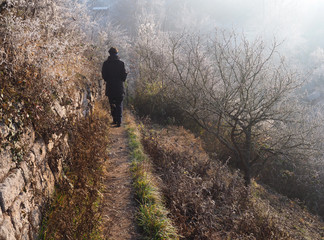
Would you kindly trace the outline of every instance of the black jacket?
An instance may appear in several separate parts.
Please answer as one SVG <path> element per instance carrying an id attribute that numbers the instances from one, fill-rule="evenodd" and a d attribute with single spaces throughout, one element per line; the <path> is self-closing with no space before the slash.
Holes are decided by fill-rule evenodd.
<path id="1" fill-rule="evenodd" d="M 108 57 L 108 59 L 103 63 L 102 72 L 102 76 L 106 83 L 106 95 L 110 98 L 116 97 L 120 97 L 124 96 L 124 83 L 126 79 L 127 75 L 124 64 L 124 62 L 120 61 L 117 55 L 112 55 Z"/>

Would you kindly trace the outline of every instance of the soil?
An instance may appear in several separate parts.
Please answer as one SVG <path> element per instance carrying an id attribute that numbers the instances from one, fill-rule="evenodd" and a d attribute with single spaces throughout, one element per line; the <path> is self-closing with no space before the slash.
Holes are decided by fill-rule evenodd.
<path id="1" fill-rule="evenodd" d="M 141 239 L 136 223 L 135 217 L 136 213 L 136 203 L 134 199 L 134 193 L 132 187 L 132 180 L 130 168 L 130 160 L 127 135 L 124 125 L 118 128 L 114 127 L 111 128 L 109 136 L 111 141 L 109 148 L 109 157 L 105 164 L 105 171 L 104 188 L 103 213 L 104 239 L 109 240 L 136 240 Z"/>

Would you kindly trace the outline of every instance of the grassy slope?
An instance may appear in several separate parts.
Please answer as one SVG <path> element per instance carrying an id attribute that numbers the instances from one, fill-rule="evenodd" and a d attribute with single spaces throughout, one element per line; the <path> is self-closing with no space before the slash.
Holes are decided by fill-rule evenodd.
<path id="1" fill-rule="evenodd" d="M 204 151 L 199 140 L 182 128 L 171 127 L 163 129 L 159 128 L 152 128 L 148 129 L 141 126 L 142 134 L 138 133 L 138 127 L 132 119 L 128 117 L 128 128 L 130 145 L 132 153 L 132 168 L 137 199 L 139 203 L 139 209 L 138 220 L 146 235 L 146 239 L 178 239 L 179 235 L 187 239 L 318 239 L 324 239 L 324 223 L 294 202 L 261 186 L 254 181 L 249 190 L 245 188 L 243 180 L 238 172 L 232 172 L 227 166 L 217 162 L 212 162 Z M 107 144 L 107 125 L 108 119 L 107 112 L 97 105 L 92 121 L 84 122 L 84 126 L 76 127 L 80 130 L 74 139 L 80 143 L 73 151 L 79 158 L 73 158 L 67 175 L 70 180 L 65 182 L 57 192 L 57 196 L 47 217 L 42 239 L 58 239 L 67 234 L 73 239 L 100 239 L 100 218 L 98 214 L 101 166 L 102 159 L 105 155 L 105 149 L 101 147 Z M 82 144 L 84 138 L 89 143 L 89 133 L 94 131 L 90 138 L 94 144 Z M 99 153 L 96 159 L 91 159 L 93 150 Z M 74 172 L 73 168 L 81 165 L 85 166 L 80 170 L 79 166 Z M 144 154 L 143 145 L 148 155 Z M 71 179 L 74 186 L 70 187 Z"/>
<path id="2" fill-rule="evenodd" d="M 152 159 L 155 172 L 161 177 L 160 185 L 172 218 L 180 232 L 186 239 L 320 239 L 324 239 L 324 223 L 294 202 L 278 194 L 272 192 L 254 182 L 250 188 L 246 189 L 238 172 L 231 172 L 228 167 L 217 162 L 211 162 L 201 146 L 200 140 L 181 128 L 170 127 L 163 129 L 152 129 L 144 131 L 143 144 Z"/>
<path id="3" fill-rule="evenodd" d="M 159 190 L 155 183 L 155 179 L 151 173 L 150 166 L 147 155 L 144 153 L 142 145 L 140 141 L 140 135 L 134 120 L 131 115 L 127 114 L 127 127 L 129 138 L 129 145 L 131 149 L 132 167 L 133 181 L 134 181 L 133 185 L 135 190 L 136 198 L 139 204 L 139 208 L 137 217 L 139 226 L 141 227 L 144 233 L 144 239 L 156 240 L 169 239 L 179 239 L 177 231 L 168 217 L 168 212 L 164 206 Z"/>

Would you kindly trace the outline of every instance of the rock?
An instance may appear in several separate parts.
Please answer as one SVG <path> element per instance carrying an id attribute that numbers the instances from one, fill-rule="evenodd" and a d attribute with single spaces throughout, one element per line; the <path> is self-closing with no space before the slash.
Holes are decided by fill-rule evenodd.
<path id="1" fill-rule="evenodd" d="M 17 149 L 23 149 L 25 154 L 18 162 L 13 161 L 13 155 L 10 148 L 6 149 L 1 149 L 0 156 L 0 240 L 6 239 L 7 240 L 16 239 L 25 240 L 36 239 L 42 218 L 42 214 L 41 210 L 48 198 L 51 197 L 54 191 L 55 181 L 59 181 L 62 176 L 63 170 L 63 162 L 68 157 L 69 151 L 69 138 L 67 132 L 52 134 L 48 143 L 41 139 L 36 140 L 34 128 L 30 126 L 26 126 L 22 129 L 12 123 L 8 127 L 5 123 L 0 123 L 0 139 L 5 140 L 18 131 L 23 130 L 19 141 L 14 143 Z M 66 118 L 69 113 L 73 114 L 73 122 L 77 122 L 77 116 L 81 117 L 90 114 L 92 101 L 96 95 L 91 90 L 89 86 L 82 87 L 71 93 L 71 99 L 72 103 L 62 107 L 58 101 L 53 102 L 52 109 L 59 117 Z M 55 157 L 53 167 L 48 161 L 52 155 Z M 62 99 L 65 95 L 62 93 L 57 99 Z M 55 152 L 55 154 L 47 156 L 48 152 Z"/>
<path id="2" fill-rule="evenodd" d="M 0 224 L 3 220 L 3 214 L 1 208 L 0 211 Z"/>
<path id="3" fill-rule="evenodd" d="M 11 150 L 5 149 L 7 150 L 1 150 L 0 157 L 0 181 L 8 174 L 11 168 L 15 166 L 14 162 L 12 160 L 12 155 L 10 151 Z"/>
<path id="4" fill-rule="evenodd" d="M 58 101 L 55 101 L 53 107 L 52 106 L 53 111 L 57 113 L 60 117 L 61 118 L 65 118 L 67 116 L 67 112 L 65 107 L 60 105 Z"/>
<path id="5" fill-rule="evenodd" d="M 74 103 L 74 108 L 77 109 L 80 107 L 80 102 L 82 98 L 82 93 L 77 91 L 76 91 L 74 95 L 73 101 Z"/>
<path id="6" fill-rule="evenodd" d="M 19 239 L 22 240 L 30 240 L 29 235 L 29 228 L 30 230 L 29 224 L 25 224 L 21 232 L 20 237 Z"/>
<path id="7" fill-rule="evenodd" d="M 34 177 L 33 180 L 33 184 L 35 191 L 44 197 L 48 198 L 53 194 L 55 185 L 55 179 L 53 174 L 47 163 L 45 165 L 45 163 L 41 166 L 43 166 L 43 169 L 40 169 L 43 171 L 38 171 Z"/>
<path id="8" fill-rule="evenodd" d="M 9 127 L 3 123 L 0 123 L 0 138 L 5 138 L 9 135 L 10 131 Z"/>
<path id="9" fill-rule="evenodd" d="M 26 127 L 24 132 L 21 137 L 20 142 L 21 147 L 26 147 L 24 148 L 29 150 L 32 147 L 34 142 L 35 142 L 35 132 L 32 127 Z"/>
<path id="10" fill-rule="evenodd" d="M 56 135 L 58 134 L 53 133 L 55 134 L 52 134 L 52 138 L 55 143 L 60 137 L 61 135 L 62 137 L 62 134 Z"/>
<path id="11" fill-rule="evenodd" d="M 84 117 L 88 116 L 89 112 L 89 106 L 90 102 L 89 97 L 90 96 L 88 91 L 86 90 L 84 90 L 84 95 L 83 93 L 82 101 L 81 105 L 83 110 L 82 112 L 83 116 Z"/>
<path id="12" fill-rule="evenodd" d="M 82 103 L 82 107 L 83 111 L 82 110 L 83 117 L 84 117 L 88 116 L 89 112 L 89 104 L 90 104 L 89 100 L 85 98 Z"/>
<path id="13" fill-rule="evenodd" d="M 35 163 L 35 154 L 33 152 L 29 152 L 28 157 L 27 155 L 26 162 L 29 162 L 27 163 L 31 164 Z"/>
<path id="14" fill-rule="evenodd" d="M 13 226 L 11 222 L 11 220 L 9 216 L 5 216 L 4 220 L 0 227 L 0 239 L 11 240 L 16 240 L 14 227 Z"/>
<path id="15" fill-rule="evenodd" d="M 52 169 L 53 175 L 54 173 L 55 182 L 59 182 L 62 177 L 63 163 L 63 159 L 61 158 L 56 160 L 57 162 L 57 167 L 56 165 L 55 169 Z"/>
<path id="16" fill-rule="evenodd" d="M 37 167 L 36 171 L 40 171 L 40 173 L 44 174 L 46 171 L 47 165 L 45 161 L 41 162 L 40 162 Z"/>
<path id="17" fill-rule="evenodd" d="M 10 208 L 12 223 L 13 223 L 17 233 L 22 233 L 22 230 L 24 225 L 29 223 L 28 218 L 29 214 L 31 210 L 31 205 L 29 201 L 30 197 L 32 196 L 27 193 L 23 192 L 14 202 L 11 208 Z"/>
<path id="18" fill-rule="evenodd" d="M 42 163 L 44 161 L 46 154 L 46 145 L 44 141 L 43 140 L 39 140 L 35 142 L 31 150 L 34 154 L 35 155 L 35 159 L 37 163 L 38 164 Z"/>
<path id="19" fill-rule="evenodd" d="M 55 179 L 53 174 L 48 164 L 46 164 L 46 170 L 43 175 L 43 191 L 45 191 L 45 196 L 47 197 L 51 197 L 54 192 L 55 186 Z"/>
<path id="20" fill-rule="evenodd" d="M 69 148 L 69 140 L 68 142 L 69 138 L 68 134 L 67 133 L 64 137 L 64 142 L 65 146 L 63 146 Z"/>
<path id="21" fill-rule="evenodd" d="M 42 181 L 41 174 L 39 173 L 35 173 L 38 175 L 34 176 L 33 181 L 34 179 L 33 184 L 37 194 L 38 192 L 39 194 L 41 193 L 43 188 L 42 185 Z"/>
<path id="22" fill-rule="evenodd" d="M 19 169 L 22 169 L 23 176 L 26 183 L 26 184 L 30 182 L 30 179 L 31 175 L 30 177 L 31 172 L 28 167 L 26 162 L 21 162 L 19 167 L 21 168 Z"/>
<path id="23" fill-rule="evenodd" d="M 47 146 L 48 152 L 51 152 L 54 147 L 54 144 L 53 140 L 49 140 L 49 142 Z"/>
<path id="24" fill-rule="evenodd" d="M 15 169 L 4 181 L 4 182 L 0 184 L 0 201 L 1 207 L 4 212 L 8 210 L 8 209 L 12 204 L 16 198 L 21 192 L 25 186 L 25 182 L 22 173 L 21 169 Z"/>
<path id="25" fill-rule="evenodd" d="M 37 208 L 33 210 L 32 211 L 30 217 L 31 223 L 34 228 L 38 228 L 40 224 L 42 219 L 40 218 L 42 218 L 40 208 L 35 207 Z"/>

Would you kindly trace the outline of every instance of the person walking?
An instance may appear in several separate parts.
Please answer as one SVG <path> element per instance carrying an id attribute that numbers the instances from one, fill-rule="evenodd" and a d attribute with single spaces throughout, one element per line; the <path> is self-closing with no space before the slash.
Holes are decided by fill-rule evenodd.
<path id="1" fill-rule="evenodd" d="M 123 103 L 123 99 L 125 94 L 124 87 L 124 83 L 127 77 L 127 74 L 125 68 L 124 62 L 119 59 L 118 54 L 118 49 L 112 46 L 109 50 L 110 55 L 107 60 L 103 63 L 102 72 L 102 77 L 106 83 L 106 88 L 105 95 L 108 96 L 111 112 L 113 119 L 113 123 L 116 127 L 120 127 L 122 120 Z"/>

